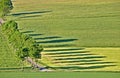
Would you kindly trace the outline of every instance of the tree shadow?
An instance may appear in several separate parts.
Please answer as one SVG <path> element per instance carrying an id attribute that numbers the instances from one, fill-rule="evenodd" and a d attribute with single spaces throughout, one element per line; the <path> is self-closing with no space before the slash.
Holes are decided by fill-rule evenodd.
<path id="1" fill-rule="evenodd" d="M 64 48 L 66 49 L 61 49 L 49 50 L 44 50 L 45 52 L 58 51 L 65 51 L 78 50 L 82 50 L 86 48 Z"/>
<path id="2" fill-rule="evenodd" d="M 24 32 L 20 32 L 23 33 L 31 33 L 35 31 L 22 31 Z"/>
<path id="3" fill-rule="evenodd" d="M 76 51 L 80 49 L 61 49 L 60 53 L 58 49 L 55 50 L 47 50 L 48 52 L 47 54 L 49 55 L 53 55 L 51 56 L 53 59 L 52 58 L 53 62 L 53 63 L 58 65 L 58 67 L 56 68 L 55 66 L 55 69 L 61 69 L 65 70 L 63 69 L 69 69 L 67 70 L 71 69 L 74 70 L 78 69 L 76 70 L 85 69 L 83 70 L 88 69 L 94 69 L 103 68 L 107 67 L 116 66 L 114 63 L 116 62 L 109 62 L 103 61 L 103 58 L 106 58 L 106 56 L 97 55 L 95 54 L 91 54 L 90 51 L 86 51 L 83 49 L 79 52 L 80 51 Z M 63 64 L 63 66 L 59 66 L 60 63 L 60 65 Z M 68 51 L 68 52 L 65 51 L 69 50 Z M 51 52 L 50 54 L 49 51 Z M 73 52 L 71 51 L 73 50 Z"/>
<path id="4" fill-rule="evenodd" d="M 42 34 L 27 34 L 30 36 L 40 36 L 44 34 Z"/>
<path id="5" fill-rule="evenodd" d="M 57 61 L 52 61 L 55 63 L 75 63 L 78 62 L 76 63 L 80 62 L 78 63 L 85 62 L 93 62 L 102 61 L 102 60 L 90 59 L 77 59 L 75 60 L 69 60 Z"/>
<path id="6" fill-rule="evenodd" d="M 49 36 L 49 37 L 37 38 L 33 38 L 36 40 L 40 40 L 51 39 L 61 38 L 63 37 L 57 36 Z"/>
<path id="7" fill-rule="evenodd" d="M 53 47 L 58 47 L 63 46 L 61 47 L 70 46 L 73 44 L 62 44 L 58 45 L 60 44 L 57 45 L 53 43 L 62 43 L 70 42 L 78 40 L 79 39 L 69 39 L 71 38 L 67 39 L 60 39 L 63 37 L 57 36 L 53 36 L 39 37 L 45 34 L 41 34 L 33 33 L 35 31 L 23 31 L 20 33 L 24 33 L 27 34 L 32 37 L 36 36 L 35 37 L 34 40 L 36 40 L 36 43 L 39 44 L 43 44 L 47 43 L 48 45 L 43 47 L 50 47 L 48 48 Z M 52 42 L 53 44 L 54 45 L 50 45 Z M 23 14 L 24 14 L 24 13 L 23 12 Z"/>
<path id="8" fill-rule="evenodd" d="M 97 58 L 97 59 L 101 58 L 105 58 L 105 56 L 87 56 L 83 57 L 77 57 L 73 58 L 73 57 L 61 58 L 63 57 L 55 59 L 56 60 L 71 60 L 84 59 L 92 59 Z"/>
<path id="9" fill-rule="evenodd" d="M 48 43 L 59 43 L 70 42 L 78 40 L 79 39 L 60 39 L 58 40 L 52 40 L 46 41 L 42 41 L 36 42 L 40 44 L 41 43 L 45 43 L 43 44 Z"/>
<path id="10" fill-rule="evenodd" d="M 19 18 L 31 18 L 40 17 L 42 15 L 31 15 L 27 16 L 22 16 Z"/>
<path id="11" fill-rule="evenodd" d="M 17 68 L 10 67 L 6 67 L 4 68 L 0 68 L 0 70 L 17 70 L 22 68 L 18 67 L 20 68 L 15 67 Z"/>
<path id="12" fill-rule="evenodd" d="M 66 47 L 72 47 L 77 45 L 73 44 L 53 44 L 55 45 L 51 44 L 53 45 L 45 45 L 45 48 L 53 48 Z"/>
<path id="13" fill-rule="evenodd" d="M 74 54 L 68 54 L 56 56 L 57 55 L 49 55 L 52 57 L 64 57 L 62 58 L 67 57 L 74 56 L 72 57 L 79 56 L 87 56 L 92 55 L 94 54 L 86 53 L 82 54 L 80 53 L 76 53 Z"/>
<path id="14" fill-rule="evenodd" d="M 99 18 L 112 17 L 119 17 L 120 15 L 104 15 L 102 16 L 91 16 L 85 17 L 87 16 L 83 17 L 76 17 L 79 18 Z"/>
<path id="15" fill-rule="evenodd" d="M 76 51 L 78 52 L 74 51 L 73 52 L 69 51 L 69 52 L 64 51 L 62 52 L 46 52 L 47 54 L 45 55 L 58 55 L 65 54 L 63 55 L 72 54 L 79 54 L 84 53 L 88 53 L 90 51 Z"/>
<path id="16" fill-rule="evenodd" d="M 36 11 L 30 12 L 32 11 L 26 12 L 22 12 L 11 14 L 14 16 L 19 16 L 24 15 L 37 14 L 41 14 L 51 12 L 53 11 L 48 10 L 50 11 Z"/>
<path id="17" fill-rule="evenodd" d="M 100 65 L 96 66 L 96 65 L 84 67 L 80 66 L 73 66 L 61 67 L 54 67 L 52 68 L 59 69 L 66 69 L 70 70 L 68 69 L 81 70 L 92 69 L 105 68 L 106 67 L 117 66 L 113 64 L 110 65 Z"/>
<path id="18" fill-rule="evenodd" d="M 65 65 L 92 65 L 90 64 L 94 65 L 92 64 L 98 64 L 96 65 L 101 64 L 112 64 L 117 62 L 105 62 L 99 61 L 97 62 L 89 62 L 83 63 L 79 63 L 75 64 L 77 63 L 73 64 L 68 63 Z"/>
<path id="19" fill-rule="evenodd" d="M 0 72 L 1 70 L 4 71 L 11 71 L 15 70 L 16 71 L 21 70 L 21 67 L 2 67 L 4 68 L 0 68 Z M 24 70 L 29 69 L 31 69 L 31 67 L 23 67 Z"/>
<path id="20" fill-rule="evenodd" d="M 33 36 L 40 36 L 45 34 L 32 33 L 35 31 L 29 30 L 25 31 L 23 31 L 20 33 L 26 34 L 32 37 Z"/>
<path id="21" fill-rule="evenodd" d="M 69 64 L 74 63 L 78 62 L 76 63 L 81 62 L 79 63 L 84 62 L 92 62 L 103 61 L 101 60 L 95 60 L 91 59 L 93 60 L 89 59 L 80 59 L 76 60 L 69 60 L 57 61 L 53 61 L 53 63 L 59 63 L 57 64 L 61 63 L 65 63 L 66 65 L 66 63 L 68 64 L 71 63 Z"/>

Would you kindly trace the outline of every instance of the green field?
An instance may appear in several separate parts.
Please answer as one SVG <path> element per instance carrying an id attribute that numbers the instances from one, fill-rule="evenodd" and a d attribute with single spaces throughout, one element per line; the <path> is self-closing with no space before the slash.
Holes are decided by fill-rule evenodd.
<path id="1" fill-rule="evenodd" d="M 44 46 L 44 50 L 42 53 L 42 59 L 39 61 L 43 63 L 43 64 L 55 69 L 69 71 L 120 71 L 120 63 L 119 59 L 120 51 L 120 45 L 119 41 L 120 37 L 119 35 L 120 31 L 119 30 L 120 28 L 119 23 L 120 25 L 119 19 L 120 21 L 120 1 L 118 0 L 93 0 L 91 1 L 87 0 L 81 1 L 83 0 L 50 0 L 52 1 L 46 0 L 38 0 L 34 1 L 32 0 L 26 1 L 22 0 L 18 0 L 13 2 L 15 7 L 11 14 L 13 16 L 9 16 L 10 19 L 16 19 L 19 24 L 19 27 L 20 31 L 33 37 L 37 42 L 39 44 Z"/>
<path id="2" fill-rule="evenodd" d="M 120 77 L 120 73 L 114 73 L 110 72 L 112 73 L 108 72 L 10 72 L 6 74 L 6 72 L 2 72 L 1 74 L 0 72 L 0 77 L 3 78 L 9 78 L 7 77 L 12 78 L 57 78 L 55 77 L 60 78 L 119 78 Z"/>
<path id="3" fill-rule="evenodd" d="M 42 57 L 41 61 L 47 65 L 55 69 L 67 71 L 120 71 L 120 61 L 119 63 L 120 58 L 119 55 L 120 55 L 119 51 L 120 53 L 120 48 L 89 48 L 85 49 L 75 48 L 71 47 L 73 48 L 53 48 L 55 49 L 48 48 L 43 52 L 42 53 Z"/>
<path id="4" fill-rule="evenodd" d="M 64 41 L 64 39 L 69 38 L 68 41 L 72 43 L 74 43 L 71 41 L 74 41 L 75 45 L 79 47 L 120 47 L 119 39 L 120 39 L 119 33 L 120 25 L 119 27 L 120 21 L 119 23 L 120 17 L 120 2 L 108 3 L 97 4 L 97 3 L 92 4 L 92 3 L 87 5 L 81 3 L 81 0 L 76 1 L 70 4 L 68 0 L 64 0 L 67 2 L 59 2 L 61 0 L 58 0 L 58 2 L 55 1 L 57 0 L 53 0 L 53 2 L 51 2 L 47 0 L 46 1 L 40 0 L 33 1 L 31 0 L 29 1 L 19 0 L 14 2 L 15 6 L 15 7 L 12 13 L 18 21 L 19 25 L 20 25 L 20 29 L 25 29 L 21 31 L 33 31 L 33 33 L 39 34 L 43 34 L 39 37 L 57 37 L 55 36 L 61 37 Z M 62 43 L 61 39 L 57 38 L 51 38 L 49 39 L 47 38 L 49 42 L 47 44 L 47 40 L 44 42 L 39 42 L 44 45 L 54 44 L 55 43 L 57 45 L 53 40 L 57 40 L 61 41 L 61 44 L 67 44 L 63 41 Z M 37 39 L 38 42 L 41 40 Z M 70 41 L 69 39 L 74 39 Z M 96 1 L 98 0 L 94 0 L 92 1 Z M 34 6 L 33 8 L 30 6 Z M 40 36 L 35 36 L 38 37 Z"/>
<path id="5" fill-rule="evenodd" d="M 13 19 L 17 21 L 19 26 L 20 31 L 25 34 L 29 34 L 32 37 L 37 41 L 37 44 L 43 45 L 44 49 L 42 53 L 41 59 L 39 59 L 40 64 L 47 66 L 51 69 L 51 68 L 56 71 L 68 71 L 66 72 L 51 72 L 47 73 L 35 72 L 11 72 L 6 74 L 6 72 L 0 72 L 0 78 L 7 78 L 8 76 L 11 78 L 32 78 L 36 77 L 49 78 L 56 78 L 56 76 L 59 78 L 63 77 L 64 78 L 80 78 L 80 76 L 83 78 L 88 78 L 88 77 L 92 78 L 96 76 L 98 78 L 118 78 L 120 75 L 120 73 L 104 72 L 71 72 L 71 75 L 70 72 L 71 71 L 120 71 L 120 41 L 119 43 L 120 37 L 120 29 L 120 1 L 118 0 L 28 0 L 14 0 L 13 3 L 14 4 L 14 8 L 11 13 L 11 14 L 6 17 L 8 20 Z M 2 35 L 0 30 L 0 68 L 9 67 L 7 68 L 12 68 L 21 67 L 21 64 L 19 58 L 18 60 L 16 56 L 14 53 L 14 49 L 11 48 L 10 45 L 7 40 L 3 34 Z M 23 65 L 26 67 L 27 65 L 28 64 Z"/>

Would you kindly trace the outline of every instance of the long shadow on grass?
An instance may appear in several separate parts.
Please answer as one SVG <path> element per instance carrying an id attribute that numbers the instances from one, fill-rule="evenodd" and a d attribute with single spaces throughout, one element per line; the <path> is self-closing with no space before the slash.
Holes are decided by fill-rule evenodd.
<path id="1" fill-rule="evenodd" d="M 27 33 L 31 33 L 35 31 L 29 31 L 31 30 L 22 32 L 20 32 L 26 34 Z"/>
<path id="2" fill-rule="evenodd" d="M 64 57 L 62 58 L 66 57 L 70 57 L 73 56 L 71 57 L 80 56 L 87 56 L 92 55 L 94 54 L 86 53 L 81 54 L 83 53 L 75 53 L 73 54 L 66 54 L 62 55 L 62 54 L 58 56 L 59 55 L 53 55 L 55 54 L 51 55 L 48 56 L 54 57 L 58 58 L 56 57 L 60 58 L 58 57 Z"/>
<path id="3" fill-rule="evenodd" d="M 44 34 L 42 34 L 27 34 L 30 36 L 40 36 Z"/>
<path id="4" fill-rule="evenodd" d="M 61 52 L 63 53 L 59 52 L 61 53 L 57 52 L 56 54 L 52 53 L 51 54 L 55 55 L 51 57 L 53 57 L 55 61 L 52 62 L 59 65 L 60 64 L 66 65 L 62 67 L 58 67 L 56 68 L 55 66 L 55 69 L 71 69 L 75 70 L 78 69 L 76 70 L 85 69 L 83 70 L 88 69 L 95 69 L 108 67 L 113 66 L 115 66 L 115 62 L 108 62 L 101 60 L 104 58 L 106 58 L 106 56 L 102 56 L 89 53 L 87 51 L 83 51 L 83 53 L 77 52 L 69 53 L 71 52 L 66 53 L 68 52 Z M 76 54 L 77 53 L 79 54 Z"/>
<path id="5" fill-rule="evenodd" d="M 63 58 L 61 57 L 54 60 L 71 60 L 84 59 L 95 59 L 93 58 L 97 59 L 101 58 L 105 58 L 105 56 L 86 56 L 88 57 L 84 56 L 86 57 L 74 57 L 76 58 L 71 57 Z"/>
<path id="6" fill-rule="evenodd" d="M 119 17 L 120 15 L 120 14 L 118 15 L 108 15 L 98 16 L 94 16 L 82 17 L 76 17 L 79 18 L 98 18 L 111 17 Z"/>
<path id="7" fill-rule="evenodd" d="M 66 49 L 61 49 L 49 50 L 44 50 L 45 52 L 58 51 L 65 51 L 78 50 L 82 50 L 86 48 L 64 48 Z"/>
<path id="8" fill-rule="evenodd" d="M 17 70 L 22 68 L 10 68 L 4 67 L 6 68 L 0 68 L 0 70 Z"/>
<path id="9" fill-rule="evenodd" d="M 53 11 L 31 11 L 33 12 L 29 11 L 31 12 L 22 12 L 11 14 L 14 16 L 19 16 L 24 15 L 37 14 L 41 14 L 51 12 Z"/>
<path id="10" fill-rule="evenodd" d="M 33 38 L 36 40 L 40 40 L 51 39 L 61 38 L 63 37 L 57 36 L 50 36 L 48 37 L 37 38 Z"/>
<path id="11" fill-rule="evenodd" d="M 67 38 L 69 39 L 63 39 L 62 37 L 58 36 L 44 36 L 44 34 L 42 34 L 32 33 L 35 31 L 24 31 L 21 33 L 27 34 L 32 37 L 36 37 L 33 39 L 36 40 L 36 43 L 42 45 L 40 44 L 45 45 L 43 46 L 47 48 L 48 46 L 48 48 L 59 47 L 64 47 L 75 46 L 72 44 L 67 44 L 67 42 L 72 42 L 77 40 L 79 39 L 73 39 Z M 65 43 L 63 44 L 59 44 L 60 43 Z M 47 45 L 44 44 L 48 43 L 47 44 Z M 54 44 L 55 43 L 56 43 L 58 44 Z M 42 37 L 43 36 L 45 37 Z"/>
<path id="12" fill-rule="evenodd" d="M 95 69 L 108 67 L 113 66 L 115 66 L 115 62 L 107 62 L 102 60 L 107 57 L 105 56 L 98 55 L 94 54 L 91 54 L 90 51 L 86 51 L 85 48 L 64 48 L 62 49 L 59 48 L 55 49 L 45 50 L 46 54 L 47 55 L 51 56 L 53 59 L 53 63 L 56 64 L 61 65 L 61 64 L 65 65 L 62 67 L 58 67 L 57 69 L 72 69 L 74 70 L 79 69 L 77 70 L 84 69 Z M 56 66 L 55 68 L 56 70 Z M 86 66 L 88 67 L 85 67 Z"/>
<path id="13" fill-rule="evenodd" d="M 74 63 L 72 64 L 68 63 L 65 65 L 88 65 L 101 64 L 112 64 L 117 62 L 106 62 L 98 61 L 96 62 L 92 62 L 80 63 Z"/>
<path id="14" fill-rule="evenodd" d="M 79 70 L 92 69 L 105 68 L 106 67 L 117 66 L 113 64 L 114 65 L 110 64 L 112 65 L 107 64 L 109 65 L 102 65 L 96 66 L 96 65 L 84 67 L 80 66 L 72 66 L 60 67 L 53 67 L 51 68 L 60 69 L 70 69 Z"/>
<path id="15" fill-rule="evenodd" d="M 70 42 L 78 40 L 79 39 L 57 39 L 59 40 L 54 40 L 44 41 L 36 42 L 40 44 L 41 43 L 45 43 L 43 44 L 48 43 L 61 43 L 66 42 Z"/>
<path id="16" fill-rule="evenodd" d="M 21 67 L 15 67 L 17 68 L 13 67 L 2 67 L 4 68 L 0 68 L 0 70 L 16 70 L 17 71 L 21 69 Z M 25 69 L 31 69 L 31 67 L 22 67 Z"/>
<path id="17" fill-rule="evenodd" d="M 40 17 L 42 15 L 31 15 L 27 16 L 22 16 L 19 18 L 29 18 Z"/>
<path id="18" fill-rule="evenodd" d="M 36 36 L 37 38 L 34 38 L 35 40 L 39 40 L 36 42 L 38 44 L 44 43 L 45 44 L 45 43 L 48 43 L 49 44 L 49 43 L 66 43 L 66 42 L 72 42 L 72 41 L 75 41 L 79 39 L 70 39 L 70 38 L 69 39 L 61 39 L 62 37 L 59 36 L 46 36 L 46 37 L 39 37 L 40 36 L 45 34 L 34 34 L 34 33 L 32 33 L 33 31 L 25 31 L 21 33 L 24 33 L 30 35 L 30 36 Z M 71 44 L 65 44 L 65 45 L 61 45 L 61 46 L 67 46 Z M 52 46 L 55 47 L 56 45 L 53 44 Z M 60 46 L 59 44 L 57 45 Z M 44 41 L 42 41 L 43 39 Z M 38 36 L 38 37 L 37 36 Z M 50 46 L 49 46 L 50 47 Z"/>
<path id="19" fill-rule="evenodd" d="M 78 62 L 76 63 L 87 62 L 95 62 L 102 61 L 102 60 L 90 59 L 78 59 L 74 60 L 69 60 L 57 61 L 57 60 L 52 62 L 57 63 L 72 63 L 70 64 L 75 63 Z"/>
<path id="20" fill-rule="evenodd" d="M 31 11 L 33 12 L 29 11 L 27 12 L 22 12 L 11 14 L 16 17 L 16 16 L 20 18 L 24 18 L 22 19 L 27 18 L 33 18 L 42 16 L 42 14 L 48 13 L 53 11 Z"/>
<path id="21" fill-rule="evenodd" d="M 77 45 L 74 44 L 54 44 L 50 45 L 45 45 L 46 48 L 53 48 L 66 47 L 72 47 Z"/>
<path id="22" fill-rule="evenodd" d="M 20 32 L 26 34 L 32 37 L 35 36 L 40 36 L 44 34 L 32 33 L 35 31 L 22 31 L 24 32 Z"/>
<path id="23" fill-rule="evenodd" d="M 84 53 L 88 53 L 90 51 L 84 51 L 78 52 L 74 51 L 74 52 L 69 51 L 69 52 L 64 51 L 62 52 L 47 52 L 47 55 L 59 55 L 63 54 L 61 55 L 65 54 L 63 55 L 72 54 L 79 54 Z"/>

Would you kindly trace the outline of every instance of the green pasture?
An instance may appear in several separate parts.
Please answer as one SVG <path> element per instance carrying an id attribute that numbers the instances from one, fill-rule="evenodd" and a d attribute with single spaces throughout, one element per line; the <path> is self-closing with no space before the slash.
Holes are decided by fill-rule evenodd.
<path id="1" fill-rule="evenodd" d="M 65 70 L 63 71 L 120 71 L 120 47 L 120 41 L 119 43 L 120 37 L 119 35 L 120 31 L 120 20 L 120 1 L 118 0 L 83 0 L 32 0 L 26 1 L 28 0 L 14 0 L 13 2 L 14 6 L 13 10 L 9 16 L 7 16 L 7 19 L 13 19 L 17 21 L 19 26 L 20 31 L 25 34 L 29 34 L 32 37 L 37 41 L 37 44 L 43 45 L 44 49 L 42 53 L 42 58 L 38 60 L 42 64 L 48 66 L 48 68 L 51 68 L 58 71 Z M 96 76 L 98 77 L 96 78 L 103 78 L 99 75 L 104 75 L 104 78 L 113 78 L 118 78 L 119 73 L 92 73 L 88 72 L 82 73 L 77 72 L 73 73 L 73 72 L 71 74 L 67 72 L 54 72 L 46 73 L 32 72 L 26 73 L 18 72 L 14 75 L 13 76 L 14 72 L 12 72 L 7 75 L 12 78 L 30 78 L 42 76 L 42 78 L 47 78 L 48 76 L 52 78 L 57 77 L 78 78 L 82 77 L 85 78 L 91 77 L 92 78 Z M 5 54 L 6 56 L 7 57 L 8 55 L 6 55 L 9 50 L 10 55 L 13 51 L 8 48 L 12 49 L 7 44 L 2 37 L 1 33 L 0 36 L 0 48 L 4 49 L 0 49 L 1 55 Z M 13 59 L 14 63 L 11 64 L 20 64 L 15 62 L 14 60 L 16 59 L 14 54 L 13 54 L 8 58 L 4 58 L 8 60 L 9 58 Z M 0 72 L 0 76 L 3 76 L 3 78 L 9 77 L 4 74 Z M 15 67 L 18 65 L 11 65 L 11 67 Z M 5 64 L 4 62 L 0 62 L 1 64 Z M 1 67 L 7 67 L 3 65 L 2 65 Z M 0 58 L 3 60 L 2 56 Z"/>
<path id="2" fill-rule="evenodd" d="M 17 20 L 19 24 L 21 31 L 34 31 L 31 33 L 41 34 L 40 38 L 41 37 L 49 37 L 58 36 L 64 39 L 65 38 L 75 39 L 74 42 L 76 46 L 81 47 L 79 46 L 86 47 L 120 47 L 119 39 L 120 39 L 119 33 L 120 25 L 119 27 L 120 21 L 119 23 L 120 17 L 120 2 L 116 2 L 116 0 L 113 2 L 109 3 L 110 1 L 104 0 L 103 2 L 106 1 L 106 3 L 97 4 L 100 2 L 96 2 L 97 0 L 92 0 L 95 1 L 96 3 L 87 4 L 83 4 L 82 5 L 81 0 L 75 1 L 72 3 L 68 3 L 71 1 L 66 0 L 62 2 L 59 0 L 58 1 L 52 0 L 52 2 L 47 0 L 46 1 L 40 0 L 33 1 L 31 0 L 30 1 L 18 0 L 19 1 L 14 1 L 14 5 L 15 7 L 11 14 L 15 17 L 12 17 L 12 18 Z M 48 45 L 48 43 L 40 43 L 43 45 Z M 57 40 L 57 38 L 54 38 L 54 40 Z M 54 44 L 54 42 L 50 42 L 53 44 Z M 64 42 L 60 42 L 63 44 L 64 44 Z"/>
<path id="3" fill-rule="evenodd" d="M 120 77 L 120 73 L 106 72 L 8 72 L 10 73 L 4 72 L 0 72 L 0 77 L 3 78 L 9 78 L 7 77 L 12 78 L 57 78 L 55 77 L 60 78 L 119 78 Z"/>
<path id="4" fill-rule="evenodd" d="M 65 48 L 46 48 L 42 53 L 42 57 L 41 61 L 46 65 L 47 65 L 51 68 L 54 68 L 56 70 L 73 71 L 120 71 L 120 56 L 119 58 L 120 53 L 118 52 L 120 52 L 120 48 L 86 48 L 88 49 L 81 48 L 67 47 Z"/>

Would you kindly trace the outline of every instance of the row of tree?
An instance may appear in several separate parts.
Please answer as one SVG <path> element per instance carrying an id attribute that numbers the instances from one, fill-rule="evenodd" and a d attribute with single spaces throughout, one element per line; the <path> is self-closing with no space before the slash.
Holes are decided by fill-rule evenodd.
<path id="1" fill-rule="evenodd" d="M 29 56 L 29 59 L 35 58 L 34 59 L 42 57 L 41 56 L 41 51 L 43 50 L 42 45 L 41 47 L 38 43 L 37 45 L 36 42 L 33 38 L 28 35 L 24 34 L 19 31 L 18 26 L 16 22 L 12 20 L 13 21 L 10 21 L 3 23 L 4 17 L 8 15 L 13 8 L 13 5 L 11 0 L 0 0 L 0 15 L 1 21 L 0 19 L 0 24 L 2 24 L 2 30 L 4 34 L 4 36 L 5 34 L 11 46 L 12 47 L 13 47 L 19 59 L 20 58 L 23 62 L 27 57 L 27 60 Z"/>
<path id="2" fill-rule="evenodd" d="M 2 18 L 8 14 L 9 13 L 11 12 L 9 11 L 13 9 L 13 5 L 11 0 L 0 0 L 0 17 Z"/>
<path id="3" fill-rule="evenodd" d="M 3 24 L 2 25 L 2 30 L 4 34 L 5 34 L 8 39 L 10 44 L 15 50 L 15 51 L 19 58 L 23 60 L 27 57 L 36 58 L 40 58 L 41 54 L 40 56 L 40 52 L 44 49 L 38 44 L 36 44 L 36 42 L 33 38 L 28 35 L 24 34 L 19 31 L 17 23 L 14 21 L 9 21 Z"/>

